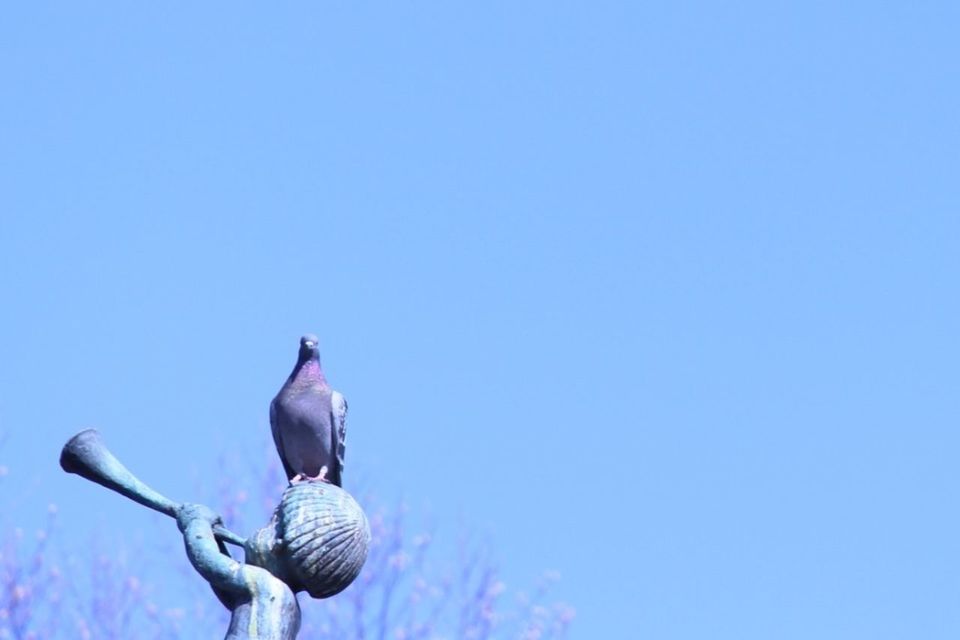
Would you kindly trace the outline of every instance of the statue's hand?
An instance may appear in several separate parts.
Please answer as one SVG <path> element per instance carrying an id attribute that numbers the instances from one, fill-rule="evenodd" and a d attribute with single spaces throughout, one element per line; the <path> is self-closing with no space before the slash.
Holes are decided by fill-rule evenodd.
<path id="1" fill-rule="evenodd" d="M 181 532 L 184 532 L 189 524 L 196 520 L 202 521 L 212 526 L 222 524 L 222 517 L 208 507 L 198 504 L 185 503 L 178 506 L 176 513 L 176 518 L 178 526 Z"/>

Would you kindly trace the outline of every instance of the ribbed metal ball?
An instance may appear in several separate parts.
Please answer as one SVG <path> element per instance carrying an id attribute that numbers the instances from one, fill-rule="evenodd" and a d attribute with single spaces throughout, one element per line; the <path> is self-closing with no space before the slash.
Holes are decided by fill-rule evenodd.
<path id="1" fill-rule="evenodd" d="M 284 493 L 277 511 L 278 529 L 290 572 L 313 598 L 329 597 L 344 590 L 358 575 L 366 559 L 370 537 L 369 525 L 365 514 L 351 495 L 339 487 L 323 482 L 305 481 L 289 486 Z"/>

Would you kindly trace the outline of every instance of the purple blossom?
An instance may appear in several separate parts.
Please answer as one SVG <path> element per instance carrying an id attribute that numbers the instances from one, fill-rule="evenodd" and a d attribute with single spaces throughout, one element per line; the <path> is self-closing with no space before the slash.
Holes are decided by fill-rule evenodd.
<path id="1" fill-rule="evenodd" d="M 438 537 L 433 527 L 420 527 L 405 504 L 387 505 L 366 492 L 357 492 L 370 520 L 372 540 L 365 568 L 353 585 L 337 597 L 320 601 L 300 598 L 304 614 L 303 638 L 330 638 L 363 640 L 485 640 L 513 638 L 540 640 L 564 638 L 575 616 L 572 606 L 549 601 L 549 589 L 560 577 L 556 572 L 545 572 L 531 592 L 513 591 L 501 578 L 489 547 L 469 532 L 450 542 Z M 30 536 L 20 529 L 0 528 L 9 532 L 0 539 L 0 640 L 75 638 L 105 640 L 132 638 L 163 639 L 222 637 L 228 617 L 206 586 L 182 561 L 180 541 L 173 538 L 147 553 L 96 536 L 80 555 L 71 554 L 58 527 L 56 505 L 48 506 L 46 526 Z M 286 483 L 271 448 L 265 445 L 268 463 L 260 457 L 224 456 L 219 465 L 230 470 L 214 495 L 197 495 L 220 510 L 229 526 L 238 531 L 251 531 L 266 521 Z M 162 595 L 146 576 L 141 563 L 128 559 L 170 554 L 170 565 L 184 568 L 165 577 Z M 236 477 L 252 478 L 251 490 L 237 490 Z M 171 581 L 184 586 L 169 594 Z M 0 478 L 7 468 L 0 465 Z"/>

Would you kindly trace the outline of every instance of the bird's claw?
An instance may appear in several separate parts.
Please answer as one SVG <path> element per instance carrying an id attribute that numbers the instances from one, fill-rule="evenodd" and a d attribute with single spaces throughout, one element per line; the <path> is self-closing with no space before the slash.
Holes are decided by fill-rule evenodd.
<path id="1" fill-rule="evenodd" d="M 327 466 L 322 466 L 320 470 L 316 476 L 310 476 L 304 473 L 299 473 L 289 480 L 291 485 L 301 483 L 299 482 L 309 481 L 330 482 L 325 478 L 328 471 Z"/>

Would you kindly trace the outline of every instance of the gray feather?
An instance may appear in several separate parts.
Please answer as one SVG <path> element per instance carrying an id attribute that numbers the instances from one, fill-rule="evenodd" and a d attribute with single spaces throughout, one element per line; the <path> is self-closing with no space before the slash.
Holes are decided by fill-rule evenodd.
<path id="1" fill-rule="evenodd" d="M 271 403 L 270 416 L 272 435 L 288 479 L 300 474 L 315 478 L 323 467 L 327 468 L 326 479 L 339 487 L 342 483 L 347 404 L 342 395 L 330 388 L 321 369 L 315 337 L 309 335 L 302 338 L 297 364 L 285 383 Z"/>

